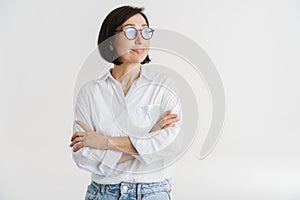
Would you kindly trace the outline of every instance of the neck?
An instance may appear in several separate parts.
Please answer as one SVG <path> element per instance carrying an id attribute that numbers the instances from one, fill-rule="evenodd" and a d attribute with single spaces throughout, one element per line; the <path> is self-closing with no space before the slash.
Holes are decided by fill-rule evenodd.
<path id="1" fill-rule="evenodd" d="M 140 71 L 140 65 L 139 63 L 135 64 L 137 63 L 133 64 L 129 64 L 125 65 L 126 64 L 118 65 L 114 65 L 114 67 L 112 71 L 111 72 L 112 76 L 119 82 L 120 82 L 123 89 L 124 95 L 126 95 L 132 83 L 139 77 Z"/>
<path id="2" fill-rule="evenodd" d="M 132 64 L 128 64 L 114 65 L 114 67 L 112 71 L 112 76 L 118 81 L 122 84 L 126 84 L 132 82 L 136 79 L 137 79 L 140 73 L 140 64 L 138 63 L 134 63 Z"/>

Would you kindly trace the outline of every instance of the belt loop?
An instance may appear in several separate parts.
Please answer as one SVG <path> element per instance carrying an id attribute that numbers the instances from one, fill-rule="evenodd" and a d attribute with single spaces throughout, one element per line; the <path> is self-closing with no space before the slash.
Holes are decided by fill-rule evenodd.
<path id="1" fill-rule="evenodd" d="M 105 184 L 101 184 L 100 187 L 100 193 L 103 195 L 105 192 Z"/>
<path id="2" fill-rule="evenodd" d="M 141 200 L 143 197 L 141 193 L 141 183 L 137 183 L 136 191 L 137 195 L 137 200 Z"/>

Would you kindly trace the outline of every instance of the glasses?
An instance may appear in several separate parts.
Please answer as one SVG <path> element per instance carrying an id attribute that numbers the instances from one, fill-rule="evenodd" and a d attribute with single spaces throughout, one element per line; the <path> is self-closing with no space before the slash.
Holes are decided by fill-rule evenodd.
<path id="1" fill-rule="evenodd" d="M 130 40 L 132 40 L 136 39 L 136 38 L 139 30 L 141 33 L 141 35 L 143 39 L 148 40 L 152 38 L 154 30 L 148 27 L 143 28 L 141 29 L 137 29 L 134 27 L 129 27 L 122 30 L 116 30 L 116 32 L 124 32 L 126 38 Z"/>

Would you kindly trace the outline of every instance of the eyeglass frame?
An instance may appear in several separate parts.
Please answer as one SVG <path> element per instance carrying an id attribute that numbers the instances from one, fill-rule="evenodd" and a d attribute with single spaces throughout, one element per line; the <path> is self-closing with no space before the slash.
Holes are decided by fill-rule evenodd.
<path id="1" fill-rule="evenodd" d="M 153 37 L 153 33 L 155 30 L 149 27 L 145 27 L 140 29 L 138 29 L 134 27 L 128 27 L 122 30 L 117 30 L 114 32 L 121 33 L 119 32 L 124 32 L 125 37 L 129 40 L 133 40 L 137 38 L 138 34 L 139 31 L 143 39 L 148 40 L 149 40 Z M 136 30 L 137 32 L 136 36 L 134 37 L 136 38 L 130 39 L 128 38 L 126 34 L 126 29 L 130 29 L 128 28 L 132 28 Z M 143 33 L 142 35 L 142 30 L 144 29 L 147 28 L 151 30 L 152 34 L 150 38 L 148 39 L 144 38 Z"/>

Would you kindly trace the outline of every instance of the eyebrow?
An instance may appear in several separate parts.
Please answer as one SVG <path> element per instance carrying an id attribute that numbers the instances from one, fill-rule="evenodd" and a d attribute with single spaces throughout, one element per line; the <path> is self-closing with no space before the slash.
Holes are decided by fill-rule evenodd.
<path id="1" fill-rule="evenodd" d="M 122 26 L 122 28 L 128 26 L 135 26 L 135 24 L 124 24 L 126 25 Z M 147 24 L 143 24 L 142 26 L 149 26 Z"/>

